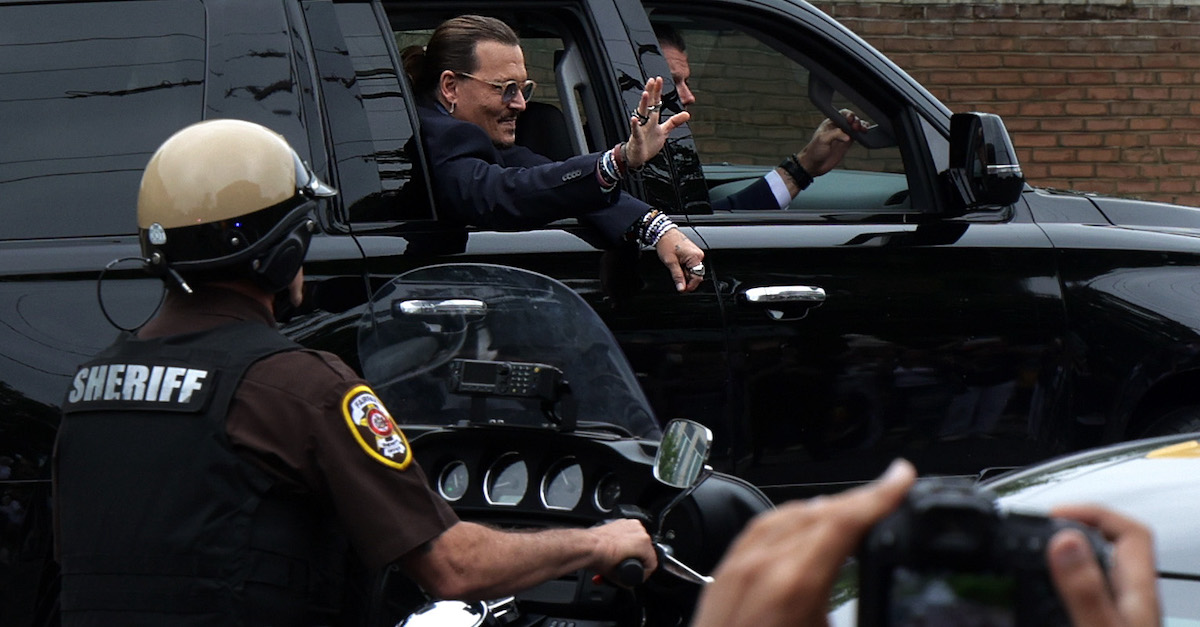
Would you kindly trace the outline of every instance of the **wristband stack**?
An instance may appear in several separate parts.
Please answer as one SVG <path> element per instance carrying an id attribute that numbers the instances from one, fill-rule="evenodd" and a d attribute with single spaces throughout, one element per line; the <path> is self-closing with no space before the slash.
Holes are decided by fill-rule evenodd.
<path id="1" fill-rule="evenodd" d="M 677 225 L 664 213 L 655 209 L 646 213 L 638 223 L 638 240 L 641 244 L 652 247 L 656 245 L 663 235 L 671 229 L 677 228 Z"/>
<path id="2" fill-rule="evenodd" d="M 603 153 L 597 163 L 597 177 L 602 190 L 606 192 L 613 190 L 628 171 L 624 153 L 624 144 L 620 143 L 613 148 Z"/>
<path id="3" fill-rule="evenodd" d="M 795 154 L 792 154 L 778 166 L 782 169 L 791 177 L 799 190 L 804 190 L 813 182 L 813 178 L 801 165 Z"/>

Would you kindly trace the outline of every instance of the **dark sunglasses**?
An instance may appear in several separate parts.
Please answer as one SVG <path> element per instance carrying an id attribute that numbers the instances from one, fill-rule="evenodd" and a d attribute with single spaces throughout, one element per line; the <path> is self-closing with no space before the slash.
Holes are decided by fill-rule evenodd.
<path id="1" fill-rule="evenodd" d="M 523 99 L 527 101 L 531 99 L 536 87 L 536 82 L 532 80 L 527 80 L 520 82 L 514 80 L 502 81 L 492 81 L 478 77 L 466 72 L 456 72 L 457 75 L 482 82 L 491 86 L 499 90 L 501 94 L 501 99 L 504 104 L 507 104 L 517 97 L 518 92 L 522 95 Z"/>

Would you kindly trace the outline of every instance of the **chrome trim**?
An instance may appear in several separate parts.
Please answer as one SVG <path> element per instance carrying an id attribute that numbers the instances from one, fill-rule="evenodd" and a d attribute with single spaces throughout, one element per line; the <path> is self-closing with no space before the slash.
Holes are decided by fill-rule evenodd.
<path id="1" fill-rule="evenodd" d="M 529 471 L 528 466 L 518 453 L 510 451 L 501 455 L 490 465 L 485 473 L 483 480 L 483 489 L 485 501 L 491 505 L 503 507 L 514 507 L 520 504 L 528 490 Z M 491 493 L 491 479 L 494 472 L 499 468 L 501 472 L 516 463 L 522 464 L 525 468 L 524 472 L 526 485 L 525 490 L 517 501 L 513 503 L 498 502 L 493 499 Z M 501 464 L 508 460 L 515 460 L 510 464 Z"/>
<path id="2" fill-rule="evenodd" d="M 759 304 L 769 304 L 789 302 L 820 303 L 824 302 L 827 294 L 823 288 L 809 286 L 797 285 L 795 286 L 773 286 L 750 288 L 743 292 L 748 302 Z"/>
<path id="3" fill-rule="evenodd" d="M 611 513 L 616 507 L 605 508 L 600 502 L 600 495 L 601 489 L 607 481 L 615 481 L 618 489 L 622 488 L 621 484 L 615 473 L 609 472 L 600 478 L 592 492 L 592 503 L 598 511 L 605 513 Z"/>
<path id="4" fill-rule="evenodd" d="M 568 456 L 554 462 L 542 478 L 539 490 L 539 496 L 542 504 L 546 509 L 560 511 L 571 511 L 575 509 L 582 500 L 584 495 L 583 482 L 583 472 L 582 467 L 578 462 L 574 456 Z M 549 483 L 561 473 L 572 466 L 579 466 L 580 482 L 580 486 L 574 503 L 571 507 L 555 506 L 550 505 L 547 501 L 547 490 Z"/>
<path id="5" fill-rule="evenodd" d="M 432 300 L 409 300 L 399 303 L 399 312 L 406 315 L 421 315 L 438 314 L 442 315 L 453 314 L 476 314 L 481 315 L 487 313 L 487 305 L 484 301 L 473 299 L 458 299 Z"/>
<path id="6" fill-rule="evenodd" d="M 444 466 L 439 475 L 436 483 L 438 492 L 447 502 L 457 502 L 466 494 L 467 488 L 464 488 L 463 493 L 456 497 L 452 497 L 446 493 L 443 486 L 445 479 L 450 472 L 460 467 L 466 470 L 468 486 L 470 481 L 470 471 L 464 461 L 456 460 Z"/>

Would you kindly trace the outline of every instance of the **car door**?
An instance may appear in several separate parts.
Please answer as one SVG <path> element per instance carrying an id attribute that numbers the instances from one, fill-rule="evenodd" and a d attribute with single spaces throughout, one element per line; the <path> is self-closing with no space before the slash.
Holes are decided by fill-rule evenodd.
<path id="1" fill-rule="evenodd" d="M 600 313 L 627 353 L 661 420 L 692 415 L 693 407 L 722 406 L 727 392 L 722 321 L 715 292 L 677 295 L 668 273 L 652 251 L 603 251 L 590 243 L 589 234 L 573 218 L 515 234 L 455 226 L 436 220 L 440 209 L 429 196 L 420 143 L 412 141 L 418 124 L 410 81 L 402 72 L 402 50 L 425 44 L 436 25 L 453 16 L 469 13 L 492 15 L 518 29 L 530 75 L 539 85 L 527 114 L 533 119 L 534 103 L 546 114 L 558 116 L 567 130 L 554 146 L 570 155 L 606 150 L 629 135 L 627 112 L 638 100 L 643 82 L 636 56 L 609 0 L 505 3 L 478 1 L 470 2 L 309 2 L 304 4 L 322 89 L 333 161 L 338 164 L 339 205 L 327 218 L 330 229 L 348 235 L 315 239 L 306 269 L 323 309 L 293 323 L 294 334 L 307 343 L 345 353 L 353 344 L 354 322 L 364 295 L 363 267 L 373 286 L 411 268 L 435 263 L 482 262 L 522 267 L 559 279 L 580 293 Z M 665 166 L 655 163 L 642 177 L 626 180 L 628 190 L 669 211 L 676 198 Z M 541 128 L 518 126 L 517 140 L 546 139 Z M 650 179 L 658 180 L 657 195 L 646 192 Z M 347 265 L 346 258 L 363 258 L 361 266 Z"/>
<path id="2" fill-rule="evenodd" d="M 859 39 L 807 4 L 710 1 L 644 3 L 652 23 L 671 25 L 686 41 L 696 102 L 690 127 L 712 201 L 737 191 L 807 143 L 821 119 L 847 108 L 876 126 L 859 138 L 838 168 L 820 177 L 782 210 L 776 206 L 687 215 L 707 251 L 711 278 L 729 317 L 737 443 L 733 467 L 741 475 L 782 495 L 788 485 L 868 479 L 896 456 L 907 457 L 926 473 L 965 473 L 1031 461 L 1061 447 L 1061 430 L 1051 419 L 1067 394 L 1062 351 L 1067 338 L 1053 250 L 1022 204 L 964 213 L 950 202 L 945 176 L 949 111 Z M 662 57 L 645 53 L 643 63 L 662 72 Z"/>

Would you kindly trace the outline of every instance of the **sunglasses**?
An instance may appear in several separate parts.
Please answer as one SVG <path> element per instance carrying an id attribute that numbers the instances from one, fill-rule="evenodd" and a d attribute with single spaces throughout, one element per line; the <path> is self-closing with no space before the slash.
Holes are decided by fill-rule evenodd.
<path id="1" fill-rule="evenodd" d="M 514 100 L 519 92 L 526 101 L 531 99 L 536 87 L 536 82 L 532 80 L 527 80 L 520 82 L 514 80 L 504 81 L 492 81 L 478 77 L 466 72 L 456 72 L 457 75 L 478 81 L 492 86 L 500 91 L 502 103 L 507 104 Z"/>

